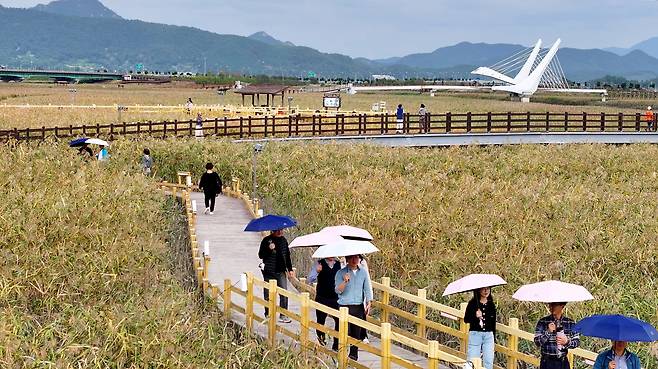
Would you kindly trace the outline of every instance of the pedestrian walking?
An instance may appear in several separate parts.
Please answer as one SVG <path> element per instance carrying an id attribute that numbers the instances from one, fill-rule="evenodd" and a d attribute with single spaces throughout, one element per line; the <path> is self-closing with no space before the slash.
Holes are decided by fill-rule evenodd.
<path id="1" fill-rule="evenodd" d="M 204 137 L 203 128 L 203 118 L 201 113 L 199 112 L 197 115 L 196 121 L 195 136 L 197 138 L 202 138 Z"/>
<path id="2" fill-rule="evenodd" d="M 482 358 L 484 369 L 493 369 L 496 320 L 496 308 L 490 286 L 473 290 L 473 297 L 467 305 L 464 317 L 464 321 L 469 324 L 468 346 L 467 359 Z"/>
<path id="3" fill-rule="evenodd" d="M 213 171 L 213 166 L 214 167 L 212 163 L 207 163 L 205 167 L 206 171 L 202 176 L 199 183 L 199 189 L 203 189 L 204 194 L 205 207 L 204 214 L 214 215 L 215 200 L 216 196 L 222 193 L 222 182 L 218 174 Z"/>
<path id="4" fill-rule="evenodd" d="M 616 341 L 612 340 L 612 348 L 599 353 L 592 369 L 641 369 L 640 361 L 637 355 L 627 350 L 627 341 Z"/>
<path id="5" fill-rule="evenodd" d="M 404 116 L 404 112 L 402 104 L 399 104 L 396 111 L 396 133 L 402 133 L 403 131 Z"/>
<path id="6" fill-rule="evenodd" d="M 647 131 L 650 131 L 654 129 L 653 127 L 654 119 L 654 114 L 651 106 L 648 106 L 646 111 L 645 114 L 645 120 L 647 124 Z"/>
<path id="7" fill-rule="evenodd" d="M 315 301 L 336 310 L 339 308 L 338 301 L 338 296 L 335 290 L 335 277 L 338 271 L 342 268 L 340 262 L 334 257 L 320 259 L 320 260 L 314 264 L 307 278 L 308 283 L 313 283 L 317 281 L 316 290 L 316 296 Z M 328 314 L 320 310 L 316 310 L 316 319 L 317 323 L 324 326 Z M 326 346 L 326 333 L 316 329 L 318 341 L 322 346 Z M 332 351 L 338 351 L 338 339 L 333 337 Z M 334 323 L 334 330 L 338 331 L 339 327 L 339 322 L 338 317 L 332 316 Z"/>
<path id="8" fill-rule="evenodd" d="M 428 130 L 427 113 L 428 113 L 426 109 L 424 104 L 421 104 L 418 112 L 419 116 L 419 125 L 420 131 L 425 134 Z"/>
<path id="9" fill-rule="evenodd" d="M 540 319 L 536 326 L 534 342 L 541 350 L 540 369 L 569 369 L 570 365 L 567 356 L 569 349 L 574 349 L 578 347 L 580 342 L 579 335 L 574 329 L 575 322 L 562 314 L 567 302 L 552 302 L 547 305 L 551 314 Z"/>
<path id="10" fill-rule="evenodd" d="M 150 151 L 148 148 L 144 148 L 141 162 L 142 168 L 144 175 L 150 176 L 152 171 L 153 161 L 152 157 L 150 155 Z"/>
<path id="11" fill-rule="evenodd" d="M 359 255 L 351 255 L 346 257 L 347 266 L 336 273 L 335 280 L 335 290 L 338 295 L 338 303 L 340 307 L 347 307 L 350 315 L 354 316 L 361 319 L 369 315 L 373 298 L 369 273 L 364 268 L 359 265 L 360 261 Z M 349 324 L 348 329 L 348 335 L 360 341 L 362 328 L 354 324 Z M 356 361 L 358 360 L 358 347 L 352 345 L 349 349 L 349 358 Z"/>
<path id="12" fill-rule="evenodd" d="M 287 277 L 294 278 L 294 274 L 287 240 L 283 235 L 283 229 L 273 231 L 261 241 L 258 255 L 262 262 L 260 266 L 265 281 L 276 280 L 278 288 L 287 289 Z M 288 297 L 280 295 L 279 306 L 284 309 L 288 309 Z M 278 321 L 282 323 L 290 323 L 291 319 L 281 313 Z M 264 289 L 264 299 L 269 302 L 269 292 L 267 288 Z M 269 309 L 265 305 L 265 317 L 269 318 Z"/>
<path id="13" fill-rule="evenodd" d="M 187 114 L 191 114 L 191 112 L 194 106 L 194 104 L 190 96 L 187 101 L 185 105 L 186 106 L 186 110 Z"/>
<path id="14" fill-rule="evenodd" d="M 105 161 L 109 160 L 109 154 L 106 146 L 102 145 L 101 144 L 100 149 L 96 157 L 100 161 Z"/>

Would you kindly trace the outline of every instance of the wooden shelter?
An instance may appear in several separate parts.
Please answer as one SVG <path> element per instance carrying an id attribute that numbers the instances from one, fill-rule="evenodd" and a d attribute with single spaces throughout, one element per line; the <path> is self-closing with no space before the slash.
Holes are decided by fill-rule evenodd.
<path id="1" fill-rule="evenodd" d="M 285 94 L 289 87 L 285 85 L 269 85 L 265 84 L 257 85 L 252 84 L 234 91 L 242 95 L 242 106 L 245 102 L 245 96 L 251 96 L 252 106 L 270 106 L 270 101 L 273 105 L 276 96 L 281 96 L 281 106 L 285 106 Z M 266 95 L 266 104 L 261 105 L 260 99 L 260 95 Z"/>

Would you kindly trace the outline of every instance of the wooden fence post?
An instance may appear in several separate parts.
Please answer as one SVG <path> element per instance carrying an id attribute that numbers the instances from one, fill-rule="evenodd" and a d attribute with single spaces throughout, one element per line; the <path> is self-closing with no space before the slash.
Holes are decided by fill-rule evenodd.
<path id="1" fill-rule="evenodd" d="M 308 292 L 301 293 L 301 310 L 300 314 L 301 318 L 300 345 L 305 357 L 308 349 L 310 348 L 309 340 L 310 304 L 310 296 Z"/>
<path id="2" fill-rule="evenodd" d="M 446 115 L 446 133 L 450 133 L 451 131 L 452 116 L 451 112 L 447 112 Z"/>
<path id="3" fill-rule="evenodd" d="M 638 133 L 641 129 L 641 117 L 640 113 L 636 113 L 635 125 L 635 129 Z"/>
<path id="4" fill-rule="evenodd" d="M 268 118 L 266 114 L 263 118 L 263 123 L 264 121 L 263 127 L 264 131 L 263 132 L 264 137 L 267 137 L 268 131 L 267 133 L 268 122 Z"/>
<path id="5" fill-rule="evenodd" d="M 231 280 L 229 279 L 225 279 L 224 284 L 223 301 L 224 299 L 224 319 L 229 320 L 231 319 Z"/>
<path id="6" fill-rule="evenodd" d="M 338 369 L 346 369 L 347 367 L 349 345 L 348 344 L 348 319 L 349 315 L 347 307 L 340 307 L 339 312 L 339 321 L 338 338 L 339 342 L 338 361 Z"/>
<path id="7" fill-rule="evenodd" d="M 468 304 L 466 303 L 461 303 L 460 308 L 461 313 L 459 314 L 461 315 L 459 321 L 459 329 L 462 334 L 462 336 L 466 336 L 467 338 L 469 328 L 469 324 L 464 321 L 463 317 L 465 314 L 466 308 Z M 468 339 L 466 338 L 460 337 L 460 352 L 465 353 L 466 353 L 468 344 Z"/>
<path id="8" fill-rule="evenodd" d="M 427 308 L 425 304 L 421 303 L 418 306 L 417 314 L 418 318 L 422 321 L 422 320 L 426 319 L 426 310 Z M 427 337 L 426 336 L 426 324 L 419 322 L 417 325 L 417 335 L 423 338 Z M 423 300 L 427 298 L 427 293 L 426 289 L 418 289 L 417 296 Z"/>
<path id="9" fill-rule="evenodd" d="M 46 130 L 45 126 L 42 126 L 41 131 L 42 140 L 46 139 L 45 138 Z"/>
<path id="10" fill-rule="evenodd" d="M 252 137 L 252 117 L 250 116 L 248 116 L 248 136 L 251 137 Z"/>
<path id="11" fill-rule="evenodd" d="M 254 277 L 251 272 L 246 272 L 247 280 L 247 294 L 245 310 L 246 320 L 246 328 L 248 332 L 252 331 L 254 316 L 253 312 L 254 308 L 254 292 L 253 285 Z"/>
<path id="12" fill-rule="evenodd" d="M 322 128 L 322 115 L 318 115 L 318 135 L 321 136 L 323 131 Z"/>
<path id="13" fill-rule="evenodd" d="M 276 339 L 277 307 L 277 303 L 276 299 L 278 294 L 277 291 L 277 281 L 273 279 L 269 280 L 268 295 L 269 299 L 268 304 L 268 341 L 271 347 L 275 347 Z"/>
<path id="14" fill-rule="evenodd" d="M 438 369 L 440 368 L 439 357 L 440 350 L 438 341 L 429 341 L 428 344 L 428 369 Z"/>
<path id="15" fill-rule="evenodd" d="M 469 112 L 467 112 L 466 121 L 466 130 L 467 132 L 471 132 L 472 118 L 472 114 L 469 110 Z"/>
<path id="16" fill-rule="evenodd" d="M 564 131 L 567 132 L 569 128 L 569 124 L 570 116 L 568 112 L 565 112 L 564 115 Z"/>
<path id="17" fill-rule="evenodd" d="M 492 126 L 492 114 L 491 112 L 487 112 L 487 127 L 486 129 L 487 133 L 491 132 Z"/>
<path id="18" fill-rule="evenodd" d="M 569 363 L 569 367 L 572 369 L 574 368 L 574 355 L 572 351 L 568 351 L 567 354 L 567 358 Z"/>
<path id="19" fill-rule="evenodd" d="M 392 334 L 391 329 L 391 323 L 381 323 L 381 334 L 380 336 L 381 340 L 380 344 L 381 368 L 384 369 L 391 369 L 391 338 Z"/>
<path id="20" fill-rule="evenodd" d="M 510 132 L 511 130 L 511 126 L 512 122 L 511 121 L 512 119 L 511 114 L 512 116 L 511 112 L 507 112 L 507 132 Z"/>
<path id="21" fill-rule="evenodd" d="M 623 129 L 623 126 L 624 116 L 622 112 L 618 113 L 618 130 L 620 133 Z"/>
<path id="22" fill-rule="evenodd" d="M 518 346 L 519 340 L 518 336 L 510 334 L 508 336 L 507 345 L 510 350 L 515 353 L 518 352 Z M 506 369 L 518 369 L 518 360 L 513 355 L 507 355 L 507 365 Z M 515 329 L 519 329 L 519 322 L 517 318 L 509 318 L 509 324 L 510 328 Z"/>
<path id="23" fill-rule="evenodd" d="M 606 130 L 605 129 L 606 116 L 604 112 L 601 112 L 600 121 L 601 126 L 601 130 L 602 132 Z"/>
<path id="24" fill-rule="evenodd" d="M 546 114 L 545 129 L 547 132 L 550 131 L 550 112 L 547 111 Z"/>
<path id="25" fill-rule="evenodd" d="M 388 290 L 390 287 L 390 277 L 382 277 L 381 282 L 384 287 L 382 291 L 382 298 L 381 305 L 382 303 L 381 320 L 383 322 L 388 322 L 389 318 L 388 306 L 390 303 L 390 294 Z"/>
<path id="26" fill-rule="evenodd" d="M 339 125 L 340 119 L 338 113 L 335 117 L 335 136 L 338 136 L 339 134 Z"/>
<path id="27" fill-rule="evenodd" d="M 587 129 L 587 114 L 588 113 L 584 112 L 582 114 L 582 129 L 584 133 Z"/>

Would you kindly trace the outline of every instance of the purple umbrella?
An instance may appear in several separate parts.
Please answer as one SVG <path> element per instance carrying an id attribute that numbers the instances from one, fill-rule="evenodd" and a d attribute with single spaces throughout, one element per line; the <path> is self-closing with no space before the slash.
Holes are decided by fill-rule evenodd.
<path id="1" fill-rule="evenodd" d="M 562 302 L 579 302 L 594 299 L 587 289 L 582 286 L 565 282 L 550 280 L 526 285 L 522 286 L 514 293 L 513 298 L 522 301 L 541 302 L 545 303 Z"/>

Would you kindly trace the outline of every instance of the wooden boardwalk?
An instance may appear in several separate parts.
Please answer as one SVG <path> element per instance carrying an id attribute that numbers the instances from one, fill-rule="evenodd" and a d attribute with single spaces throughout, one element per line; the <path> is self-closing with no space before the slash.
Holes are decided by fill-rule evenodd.
<path id="1" fill-rule="evenodd" d="M 222 195 L 217 198 L 214 215 L 203 215 L 204 199 L 202 193 L 192 193 L 191 199 L 197 203 L 198 214 L 196 218 L 196 232 L 199 245 L 203 246 L 205 241 L 209 241 L 209 252 L 211 260 L 208 269 L 208 279 L 211 284 L 223 288 L 225 279 L 230 279 L 234 285 L 240 285 L 240 273 L 251 272 L 255 276 L 260 278 L 258 251 L 261 238 L 261 233 L 243 232 L 244 227 L 252 219 L 252 215 L 242 200 Z M 427 367 L 427 358 L 398 346 L 392 346 L 392 353 L 422 367 Z M 359 357 L 359 363 L 369 368 L 380 368 L 381 357 L 360 350 Z M 253 332 L 267 338 L 267 324 L 255 322 L 253 328 Z M 278 335 L 277 342 L 295 348 L 299 343 L 283 335 Z M 245 316 L 239 313 L 232 313 L 232 320 L 246 327 Z M 244 297 L 233 295 L 231 302 L 242 307 L 247 306 Z M 289 305 L 289 310 L 298 315 L 301 307 L 290 298 Z M 296 333 L 300 333 L 300 324 L 294 321 L 285 327 Z M 378 338 L 371 334 L 370 341 L 372 346 L 380 347 Z M 330 367 L 336 367 L 332 359 L 328 357 L 320 358 Z M 265 314 L 259 305 L 253 313 L 262 318 Z M 262 296 L 262 289 L 255 286 L 255 295 Z M 327 319 L 327 324 L 333 328 L 333 319 Z M 311 331 L 308 336 L 315 340 L 315 332 Z M 288 290 L 294 290 L 290 284 Z M 311 316 L 314 321 L 315 312 Z"/>

